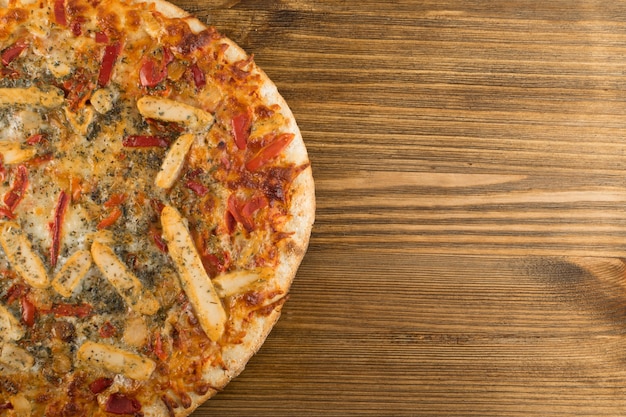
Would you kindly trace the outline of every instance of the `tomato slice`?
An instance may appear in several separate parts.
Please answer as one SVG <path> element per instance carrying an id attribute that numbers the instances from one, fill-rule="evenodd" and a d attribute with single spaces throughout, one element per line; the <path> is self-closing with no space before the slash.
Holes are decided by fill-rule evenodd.
<path id="1" fill-rule="evenodd" d="M 167 67 L 164 65 L 159 65 L 154 59 L 147 58 L 142 65 L 140 71 L 140 81 L 142 86 L 147 87 L 154 87 L 164 80 L 167 76 Z"/>

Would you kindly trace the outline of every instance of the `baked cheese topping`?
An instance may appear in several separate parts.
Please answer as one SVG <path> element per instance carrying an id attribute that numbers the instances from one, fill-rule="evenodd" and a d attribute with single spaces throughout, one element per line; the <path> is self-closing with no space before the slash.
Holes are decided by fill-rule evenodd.
<path id="1" fill-rule="evenodd" d="M 241 55 L 214 30 L 189 19 L 166 17 L 180 12 L 164 3 L 86 0 L 0 1 L 0 321 L 0 410 L 11 410 L 12 415 L 183 415 L 196 399 L 217 390 L 230 365 L 222 356 L 224 347 L 244 343 L 247 322 L 256 315 L 267 315 L 280 305 L 286 290 L 273 276 L 293 232 L 285 228 L 290 217 L 291 183 L 309 164 L 292 164 L 285 155 L 293 139 L 289 117 L 280 106 L 264 102 L 261 76 L 252 59 Z"/>

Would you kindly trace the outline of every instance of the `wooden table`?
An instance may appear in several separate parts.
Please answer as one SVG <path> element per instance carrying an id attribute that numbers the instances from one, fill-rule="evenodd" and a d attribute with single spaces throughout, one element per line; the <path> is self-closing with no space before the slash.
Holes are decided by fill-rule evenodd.
<path id="1" fill-rule="evenodd" d="M 326 0 L 173 0 L 245 47 L 275 82 L 294 111 L 309 149 L 317 185 L 318 211 L 312 240 L 279 323 L 243 374 L 193 416 L 387 415 L 462 416 L 626 416 L 626 265 L 626 188 L 624 183 L 626 155 L 626 6 L 621 1 L 523 0 L 366 0 L 360 1 Z"/>

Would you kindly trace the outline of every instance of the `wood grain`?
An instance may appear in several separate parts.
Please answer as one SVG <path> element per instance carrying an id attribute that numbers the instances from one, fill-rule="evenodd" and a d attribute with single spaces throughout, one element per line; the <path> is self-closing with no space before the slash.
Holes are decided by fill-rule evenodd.
<path id="1" fill-rule="evenodd" d="M 626 3 L 602 1 L 478 0 L 323 1 L 300 0 L 172 0 L 239 43 L 274 80 L 292 108 L 308 145 L 317 185 L 318 211 L 312 240 L 280 322 L 243 374 L 193 416 L 234 415 L 612 416 L 626 415 L 626 265 L 626 188 L 624 184 L 626 144 Z"/>

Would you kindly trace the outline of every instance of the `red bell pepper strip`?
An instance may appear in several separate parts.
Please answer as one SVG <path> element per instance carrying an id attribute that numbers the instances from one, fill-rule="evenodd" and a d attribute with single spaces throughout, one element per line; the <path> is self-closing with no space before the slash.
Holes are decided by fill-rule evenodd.
<path id="1" fill-rule="evenodd" d="M 260 196 L 254 197 L 245 203 L 244 204 L 240 203 L 235 195 L 232 193 L 227 202 L 227 213 L 232 216 L 232 221 L 227 214 L 226 221 L 227 230 L 231 233 L 233 232 L 236 225 L 231 222 L 241 223 L 247 232 L 251 232 L 255 230 L 255 226 L 253 216 L 256 211 L 268 206 L 269 202 L 265 196 Z"/>
<path id="2" fill-rule="evenodd" d="M 151 207 L 152 207 L 156 214 L 160 216 L 161 213 L 165 206 L 165 204 L 159 200 L 157 199 L 151 199 L 150 202 Z"/>
<path id="3" fill-rule="evenodd" d="M 155 227 L 151 227 L 149 233 L 158 249 L 163 253 L 168 253 L 168 248 L 167 244 L 163 238 L 161 232 Z"/>
<path id="4" fill-rule="evenodd" d="M 33 327 L 35 322 L 35 318 L 36 308 L 34 304 L 25 296 L 21 298 L 21 317 L 23 322 L 29 327 Z"/>
<path id="5" fill-rule="evenodd" d="M 25 193 L 28 186 L 28 169 L 23 165 L 19 165 L 17 171 L 16 176 L 14 180 L 11 188 L 9 192 L 4 196 L 3 200 L 5 204 L 11 212 L 14 212 L 16 208 L 24 196 Z"/>
<path id="6" fill-rule="evenodd" d="M 224 217 L 224 221 L 228 234 L 232 234 L 235 230 L 237 223 L 237 221 L 229 210 L 227 210 Z"/>
<path id="7" fill-rule="evenodd" d="M 188 188 L 193 191 L 196 195 L 201 196 L 202 196 L 206 195 L 209 191 L 207 187 L 202 184 L 192 180 L 188 180 L 185 184 L 187 188 Z"/>
<path id="8" fill-rule="evenodd" d="M 107 208 L 112 208 L 121 205 L 127 198 L 127 194 L 125 193 L 117 193 L 117 194 L 110 195 L 112 196 L 102 205 Z"/>
<path id="9" fill-rule="evenodd" d="M 56 23 L 63 26 L 67 26 L 67 17 L 65 7 L 65 0 L 55 0 L 54 5 L 54 14 Z"/>
<path id="10" fill-rule="evenodd" d="M 97 225 L 97 229 L 100 230 L 107 228 L 114 224 L 121 216 L 122 215 L 122 211 L 119 207 L 115 207 L 109 214 L 108 216 L 101 220 L 99 224 Z"/>
<path id="11" fill-rule="evenodd" d="M 227 202 L 227 208 L 228 212 L 232 215 L 233 219 L 238 223 L 242 223 L 244 221 L 242 216 L 241 215 L 238 201 L 237 197 L 233 194 L 231 194 L 228 199 Z"/>
<path id="12" fill-rule="evenodd" d="M 199 67 L 196 62 L 196 64 L 194 64 L 190 67 L 195 85 L 197 89 L 202 89 L 206 84 L 206 77 L 204 73 Z"/>
<path id="13" fill-rule="evenodd" d="M 168 356 L 163 347 L 163 343 L 161 333 L 157 331 L 155 338 L 153 349 L 154 352 L 157 357 L 162 361 L 163 361 L 167 360 Z"/>
<path id="14" fill-rule="evenodd" d="M 14 409 L 13 404 L 9 402 L 5 402 L 5 403 L 0 404 L 0 410 L 10 410 Z"/>
<path id="15" fill-rule="evenodd" d="M 109 42 L 109 38 L 107 34 L 103 31 L 100 31 L 95 33 L 95 39 L 96 43 L 108 44 Z"/>
<path id="16" fill-rule="evenodd" d="M 246 223 L 252 225 L 254 228 L 253 216 L 256 211 L 266 207 L 270 204 L 265 196 L 257 196 L 248 201 L 241 209 L 241 216 L 246 219 Z"/>
<path id="17" fill-rule="evenodd" d="M 84 318 L 92 314 L 93 309 L 91 305 L 84 303 L 80 304 L 62 304 L 54 305 L 51 309 L 47 310 L 43 310 L 42 313 L 47 314 L 51 313 L 58 317 L 73 317 Z"/>
<path id="18" fill-rule="evenodd" d="M 245 112 L 235 115 L 231 122 L 234 140 L 236 145 L 239 150 L 243 150 L 247 148 L 247 143 L 250 132 L 251 122 L 251 117 L 249 112 Z"/>
<path id="19" fill-rule="evenodd" d="M 4 207 L 0 207 L 0 218 L 15 219 L 15 214 L 8 209 Z"/>
<path id="20" fill-rule="evenodd" d="M 164 48 L 162 58 L 160 63 L 154 59 L 148 57 L 144 58 L 142 66 L 141 66 L 139 75 L 141 85 L 145 87 L 154 87 L 164 80 L 168 76 L 167 65 L 174 60 L 174 56 L 172 52 L 169 48 Z"/>
<path id="21" fill-rule="evenodd" d="M 4 50 L 1 55 L 1 60 L 3 65 L 7 66 L 15 59 L 28 47 L 29 43 L 24 39 L 18 39 L 15 43 Z"/>
<path id="22" fill-rule="evenodd" d="M 112 74 L 115 63 L 121 51 L 121 42 L 116 42 L 106 46 L 105 49 L 100 69 L 98 81 L 98 85 L 102 87 L 106 86 L 109 82 Z"/>
<path id="23" fill-rule="evenodd" d="M 86 72 L 83 68 L 79 68 L 72 76 L 63 82 L 63 88 L 66 93 L 66 98 L 70 105 L 70 110 L 75 112 L 87 102 L 96 88 L 95 84 L 91 79 L 91 75 Z"/>
<path id="24" fill-rule="evenodd" d="M 73 35 L 77 37 L 81 35 L 83 31 L 82 26 L 86 21 L 86 18 L 80 16 L 78 17 L 77 17 L 71 22 L 70 27 L 71 32 L 72 31 Z"/>
<path id="25" fill-rule="evenodd" d="M 166 148 L 169 146 L 169 142 L 163 137 L 159 136 L 151 136 L 135 135 L 124 138 L 122 143 L 124 147 L 132 147 L 130 148 L 139 147 L 159 147 Z"/>
<path id="26" fill-rule="evenodd" d="M 37 156 L 26 162 L 30 166 L 37 166 L 50 161 L 53 159 L 54 155 L 52 153 L 48 153 L 46 154 Z"/>
<path id="27" fill-rule="evenodd" d="M 52 243 L 50 249 L 50 263 L 53 269 L 55 268 L 57 263 L 60 247 L 60 241 L 64 216 L 69 202 L 69 196 L 63 191 L 60 192 L 55 210 L 53 222 L 50 223 L 50 227 L 52 238 Z"/>
<path id="28" fill-rule="evenodd" d="M 255 171 L 265 165 L 271 160 L 275 158 L 291 143 L 295 136 L 290 133 L 283 133 L 270 143 L 257 152 L 251 159 L 246 162 L 245 166 L 250 171 Z"/>
<path id="29" fill-rule="evenodd" d="M 4 166 L 3 157 L 0 153 L 0 182 L 4 182 L 6 180 L 7 174 L 7 170 L 5 164 Z"/>
<path id="30" fill-rule="evenodd" d="M 100 328 L 98 332 L 101 338 L 109 338 L 115 335 L 117 331 L 117 329 L 108 321 L 106 321 Z"/>
<path id="31" fill-rule="evenodd" d="M 112 393 L 108 398 L 105 404 L 105 411 L 109 413 L 120 415 L 133 415 L 141 410 L 141 406 L 138 400 L 132 398 L 120 393 Z"/>
<path id="32" fill-rule="evenodd" d="M 21 284 L 14 284 L 7 290 L 6 297 L 7 299 L 5 303 L 10 304 L 19 299 L 23 298 L 23 297 L 26 293 L 27 295 L 28 289 L 25 285 Z"/>
<path id="33" fill-rule="evenodd" d="M 111 378 L 102 377 L 95 380 L 89 384 L 89 388 L 92 393 L 94 394 L 98 394 L 104 391 L 112 385 L 114 381 L 112 378 Z"/>
<path id="34" fill-rule="evenodd" d="M 35 134 L 31 136 L 25 142 L 30 145 L 35 145 L 40 143 L 44 141 L 45 139 L 45 135 L 41 134 Z"/>

